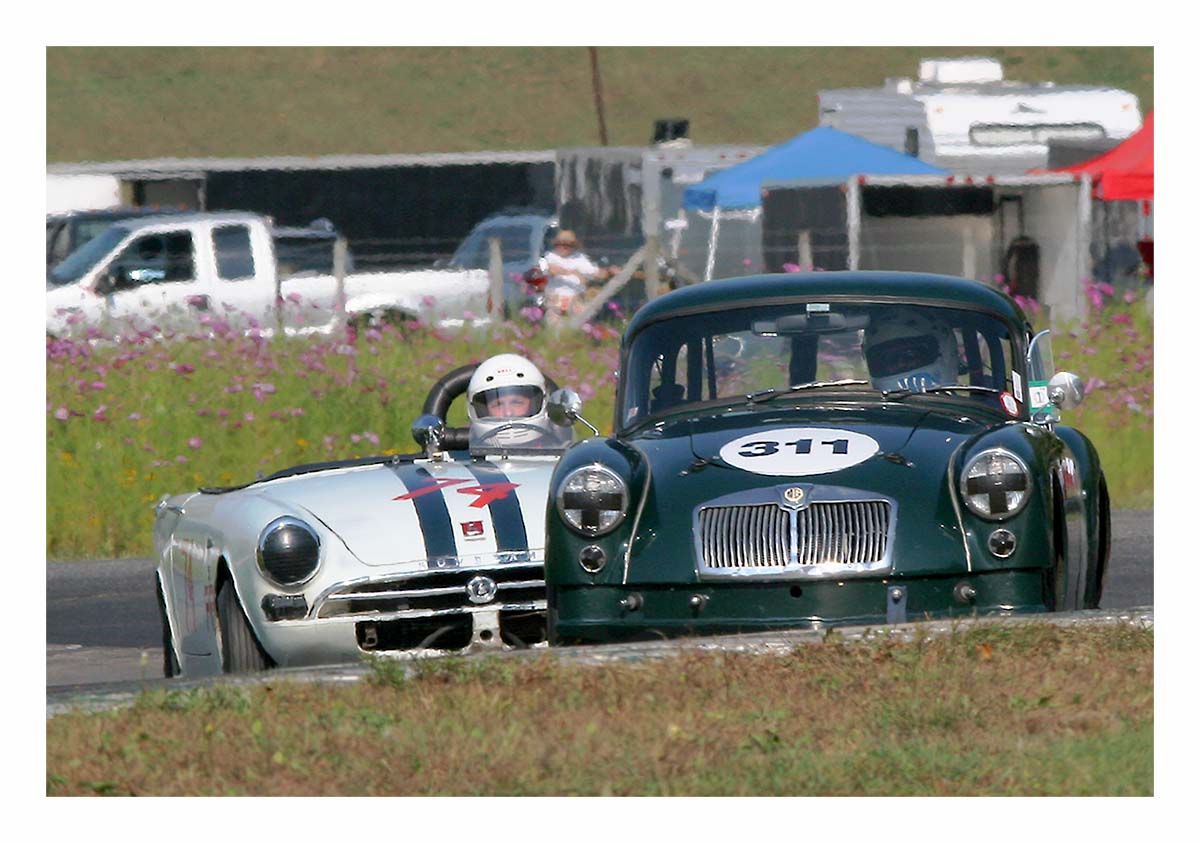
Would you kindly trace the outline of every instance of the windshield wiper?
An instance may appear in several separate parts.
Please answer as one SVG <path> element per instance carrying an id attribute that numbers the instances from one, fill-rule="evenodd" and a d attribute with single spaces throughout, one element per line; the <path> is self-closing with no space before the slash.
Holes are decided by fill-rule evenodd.
<path id="1" fill-rule="evenodd" d="M 880 390 L 885 400 L 901 399 L 916 394 L 940 392 L 962 392 L 992 394 L 1001 394 L 1000 390 L 988 387 L 969 385 L 946 385 L 942 386 L 930 386 L 920 390 L 913 390 L 905 388 L 893 390 Z"/>
<path id="2" fill-rule="evenodd" d="M 868 385 L 868 380 L 844 379 L 833 381 L 822 381 L 793 385 L 781 391 L 774 388 L 770 388 L 751 393 L 746 396 L 746 400 L 752 403 L 760 403 L 801 391 L 820 388 L 853 385 Z"/>

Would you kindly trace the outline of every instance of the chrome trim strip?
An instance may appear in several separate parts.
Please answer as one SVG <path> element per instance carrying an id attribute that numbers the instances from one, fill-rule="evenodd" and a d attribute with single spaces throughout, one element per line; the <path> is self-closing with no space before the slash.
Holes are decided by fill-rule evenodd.
<path id="1" fill-rule="evenodd" d="M 362 592 L 343 594 L 334 593 L 325 598 L 326 603 L 335 602 L 398 599 L 412 599 L 428 597 L 465 594 L 465 585 L 422 589 L 394 591 Z M 544 580 L 528 580 L 497 583 L 497 590 L 510 590 L 528 588 L 544 587 Z"/>
<path id="2" fill-rule="evenodd" d="M 379 574 L 339 581 L 325 588 L 313 601 L 307 617 L 316 620 L 321 607 L 331 595 L 343 589 L 377 583 L 395 582 L 399 583 L 432 575 L 458 571 L 474 574 L 486 574 L 491 571 L 505 571 L 525 569 L 536 569 L 539 574 L 545 567 L 540 561 L 535 563 L 531 562 L 484 566 L 463 566 L 440 568 L 432 568 L 400 573 Z"/>
<path id="3" fill-rule="evenodd" d="M 950 497 L 957 519 L 962 539 L 967 571 L 969 573 L 973 571 L 973 567 L 968 536 L 959 499 L 958 484 L 954 475 L 957 458 L 969 440 L 964 440 L 954 450 L 949 457 L 947 465 L 947 477 L 950 488 Z"/>
<path id="4" fill-rule="evenodd" d="M 548 602 L 543 599 L 532 601 L 470 605 L 446 609 L 413 609 L 385 612 L 340 614 L 333 617 L 323 618 L 309 618 L 289 623 L 306 623 L 315 621 L 322 623 L 401 620 L 406 619 L 453 615 L 470 615 L 495 611 L 546 611 Z M 275 625 L 282 626 L 287 625 L 290 621 L 278 621 Z"/>
<path id="5" fill-rule="evenodd" d="M 652 467 L 648 455 L 633 443 L 627 443 L 641 455 L 646 472 L 646 477 L 643 487 L 639 505 L 630 529 L 628 543 L 625 550 L 622 583 L 627 585 L 633 544 L 636 539 L 645 504 L 648 497 L 652 474 Z"/>

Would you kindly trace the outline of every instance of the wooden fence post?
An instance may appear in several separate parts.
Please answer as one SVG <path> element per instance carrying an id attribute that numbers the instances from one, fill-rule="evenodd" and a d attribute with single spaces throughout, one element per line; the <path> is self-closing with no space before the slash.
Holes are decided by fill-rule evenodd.
<path id="1" fill-rule="evenodd" d="M 500 238 L 492 237 L 488 239 L 489 251 L 489 314 L 493 321 L 498 321 L 503 315 L 504 309 L 503 266 L 501 244 Z"/>

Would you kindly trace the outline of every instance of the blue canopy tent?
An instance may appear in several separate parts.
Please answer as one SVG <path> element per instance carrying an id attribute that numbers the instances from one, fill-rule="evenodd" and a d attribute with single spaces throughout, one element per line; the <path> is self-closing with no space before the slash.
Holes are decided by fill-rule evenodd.
<path id="1" fill-rule="evenodd" d="M 773 147 L 751 159 L 717 173 L 687 188 L 683 195 L 683 209 L 699 212 L 712 220 L 705 280 L 710 280 L 722 213 L 755 220 L 761 205 L 761 191 L 763 182 L 811 180 L 827 182 L 847 180 L 857 175 L 950 175 L 945 171 L 905 154 L 830 127 L 819 127 Z"/>

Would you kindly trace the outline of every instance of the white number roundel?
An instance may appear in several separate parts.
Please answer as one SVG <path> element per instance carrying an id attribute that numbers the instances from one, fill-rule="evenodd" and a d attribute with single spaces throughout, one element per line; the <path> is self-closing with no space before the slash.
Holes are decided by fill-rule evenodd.
<path id="1" fill-rule="evenodd" d="M 719 452 L 720 458 L 729 465 L 757 474 L 783 476 L 802 476 L 830 473 L 861 463 L 879 451 L 878 443 L 872 437 L 852 431 L 826 428 L 785 428 L 760 431 L 745 435 L 724 445 Z"/>

